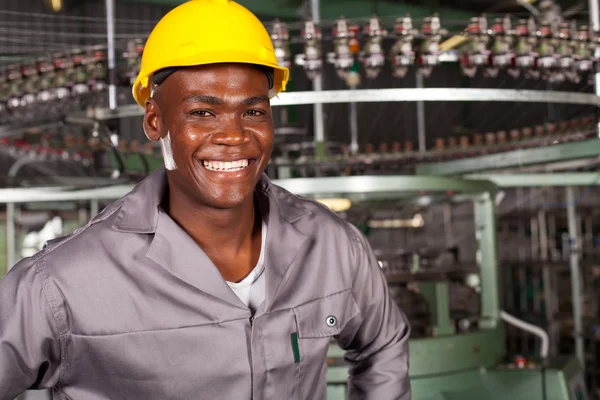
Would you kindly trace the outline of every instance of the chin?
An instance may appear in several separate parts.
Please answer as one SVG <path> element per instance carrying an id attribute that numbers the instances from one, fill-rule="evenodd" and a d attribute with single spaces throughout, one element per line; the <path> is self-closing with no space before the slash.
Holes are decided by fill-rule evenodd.
<path id="1" fill-rule="evenodd" d="M 221 209 L 223 210 L 240 208 L 249 201 L 253 201 L 253 190 L 248 191 L 246 188 L 240 188 L 226 187 L 219 190 L 214 190 L 217 188 L 211 187 L 212 190 L 208 191 L 202 187 L 197 187 L 195 199 L 198 204 L 210 207 L 210 208 Z"/>
<path id="2" fill-rule="evenodd" d="M 186 197 L 194 204 L 201 207 L 207 207 L 217 209 L 235 209 L 241 207 L 249 201 L 253 202 L 254 190 L 259 179 L 255 177 L 248 179 L 229 181 L 221 181 L 210 179 L 201 171 L 193 171 L 193 176 L 181 173 L 181 169 L 176 171 L 166 171 L 169 178 L 169 183 L 172 191 L 171 196 Z"/>
<path id="3" fill-rule="evenodd" d="M 249 196 L 231 196 L 227 198 L 218 197 L 220 198 L 213 198 L 209 205 L 215 208 L 220 209 L 236 209 L 241 207 L 247 203 Z"/>

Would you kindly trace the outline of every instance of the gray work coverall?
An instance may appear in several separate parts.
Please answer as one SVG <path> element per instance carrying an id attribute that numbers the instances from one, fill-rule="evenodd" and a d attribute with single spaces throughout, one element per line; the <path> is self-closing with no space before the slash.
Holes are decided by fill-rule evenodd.
<path id="1" fill-rule="evenodd" d="M 359 231 L 317 203 L 293 195 L 271 183 L 265 175 L 257 186 L 256 197 L 268 225 L 265 259 L 266 299 L 254 315 L 237 297 L 199 246 L 159 206 L 168 186 L 164 169 L 160 169 L 141 182 L 127 195 L 113 203 L 82 228 L 67 237 L 50 242 L 42 252 L 17 264 L 0 283 L 0 400 L 9 400 L 29 388 L 53 388 L 53 399 L 94 400 L 241 399 L 326 399 L 326 357 L 331 338 L 335 338 L 351 364 L 349 390 L 351 399 L 409 400 L 408 355 L 409 323 L 388 294 L 386 282 L 367 241 Z"/>

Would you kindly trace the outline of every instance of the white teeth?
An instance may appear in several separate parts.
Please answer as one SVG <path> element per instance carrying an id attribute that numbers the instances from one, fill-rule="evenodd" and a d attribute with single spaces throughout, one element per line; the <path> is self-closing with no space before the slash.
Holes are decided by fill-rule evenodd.
<path id="1" fill-rule="evenodd" d="M 248 167 L 249 163 L 248 158 L 243 160 L 238 160 L 230 162 L 212 161 L 203 161 L 203 166 L 209 170 L 218 171 L 224 171 L 231 172 L 240 170 Z"/>

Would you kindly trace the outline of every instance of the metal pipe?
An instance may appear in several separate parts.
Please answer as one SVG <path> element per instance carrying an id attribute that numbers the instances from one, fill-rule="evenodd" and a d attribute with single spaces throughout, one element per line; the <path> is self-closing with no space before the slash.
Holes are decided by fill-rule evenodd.
<path id="1" fill-rule="evenodd" d="M 81 207 L 81 205 L 78 211 L 78 222 L 80 226 L 84 226 L 88 221 L 87 209 L 85 207 Z"/>
<path id="2" fill-rule="evenodd" d="M 106 12 L 107 42 L 108 75 L 109 91 L 109 110 L 115 110 L 117 106 L 116 74 L 115 49 L 115 25 L 114 27 L 115 14 L 114 10 L 115 0 L 105 0 Z"/>
<path id="3" fill-rule="evenodd" d="M 590 24 L 595 35 L 593 36 L 600 34 L 600 0 L 589 0 L 588 3 L 589 6 Z M 600 97 L 600 65 L 597 63 L 595 63 L 595 71 L 594 78 L 595 94 Z M 596 46 L 594 57 L 600 57 L 600 46 Z M 597 126 L 597 136 L 600 137 L 600 117 Z"/>
<path id="4" fill-rule="evenodd" d="M 317 157 L 325 157 L 325 143 L 324 120 L 323 104 L 313 104 L 314 116 L 314 131 L 315 153 Z M 317 25 L 320 21 L 320 0 L 311 0 L 311 18 Z M 313 79 L 313 91 L 317 92 L 322 91 L 322 76 L 319 75 Z"/>
<path id="5" fill-rule="evenodd" d="M 96 216 L 99 212 L 99 200 L 97 199 L 92 199 L 90 202 L 90 219 L 91 219 Z"/>
<path id="6" fill-rule="evenodd" d="M 596 32 L 600 31 L 600 5 L 599 7 L 600 1 L 598 0 L 589 0 L 588 2 L 589 6 L 590 22 L 590 24 L 594 32 Z"/>
<path id="7" fill-rule="evenodd" d="M 29 165 L 33 163 L 41 161 L 40 158 L 33 156 L 24 156 L 17 159 L 11 166 L 6 175 L 8 179 L 12 179 L 16 177 L 18 173 L 24 166 Z"/>
<path id="8" fill-rule="evenodd" d="M 556 330 L 555 327 L 554 315 L 556 314 L 555 303 L 555 292 L 552 285 L 552 277 L 549 265 L 547 265 L 549 258 L 549 237 L 548 224 L 548 214 L 542 210 L 538 210 L 538 220 L 540 240 L 540 255 L 542 263 L 542 277 L 545 308 L 545 315 L 548 332 L 551 338 L 549 351 L 552 356 L 556 355 L 558 351 L 557 347 L 558 343 L 554 334 Z"/>
<path id="9" fill-rule="evenodd" d="M 583 297 L 582 293 L 581 276 L 579 262 L 579 241 L 577 235 L 577 222 L 573 187 L 566 187 L 567 212 L 570 253 L 570 265 L 572 296 L 572 301 L 574 325 L 574 334 L 576 351 L 576 355 L 583 369 L 585 367 L 584 346 L 582 327 L 583 323 L 582 304 Z"/>
<path id="10" fill-rule="evenodd" d="M 594 222 L 592 217 L 588 215 L 584 220 L 585 226 L 585 243 L 583 251 L 587 258 L 593 258 L 594 237 L 593 234 L 593 226 Z"/>
<path id="11" fill-rule="evenodd" d="M 426 141 L 425 118 L 425 107 L 423 101 L 418 101 L 416 105 L 417 107 L 417 118 L 418 138 L 418 142 L 419 152 L 423 153 L 426 152 Z M 423 89 L 424 86 L 422 70 L 417 69 L 416 76 L 416 85 L 417 89 Z"/>
<path id="12" fill-rule="evenodd" d="M 549 227 L 548 232 L 549 230 L 549 237 L 554 238 L 558 237 L 557 236 L 556 219 L 555 215 L 550 215 L 548 223 Z M 559 253 L 556 240 L 550 240 L 550 253 L 552 261 L 556 261 L 560 260 L 560 253 Z M 557 197 L 553 197 L 554 200 Z"/>
<path id="13" fill-rule="evenodd" d="M 528 258 L 527 243 L 527 238 L 524 219 L 520 218 L 517 222 L 517 247 L 516 252 L 518 262 L 516 266 L 517 272 L 517 276 L 516 285 L 519 291 L 518 302 L 518 311 L 516 305 L 514 310 L 523 315 L 527 315 L 527 302 L 523 300 L 527 298 L 527 290 L 525 265 L 531 264 Z M 525 205 L 527 194 L 523 188 L 517 188 L 515 205 Z M 525 336 L 521 333 L 519 336 L 516 332 L 518 336 L 519 345 L 521 349 L 525 349 L 527 341 Z"/>
<path id="14" fill-rule="evenodd" d="M 541 261 L 546 262 L 548 261 L 549 248 L 549 244 L 547 222 L 547 216 L 545 211 L 539 209 L 538 214 L 538 225 L 539 239 L 540 257 Z"/>
<path id="15" fill-rule="evenodd" d="M 443 208 L 443 220 L 444 226 L 445 244 L 447 249 L 452 248 L 455 244 L 455 240 L 454 233 L 452 225 L 452 207 L 450 204 L 446 204 Z"/>
<path id="16" fill-rule="evenodd" d="M 7 266 L 9 271 L 13 267 L 16 262 L 16 232 L 15 225 L 16 211 L 14 203 L 7 203 L 6 216 L 6 242 Z"/>
<path id="17" fill-rule="evenodd" d="M 518 328 L 528 332 L 537 336 L 541 339 L 541 343 L 540 354 L 541 358 L 545 359 L 548 357 L 549 351 L 550 342 L 548 333 L 541 328 L 525 321 L 519 319 L 513 316 L 502 310 L 500 312 L 500 316 L 503 320 L 512 325 Z"/>
<path id="18" fill-rule="evenodd" d="M 349 121 L 351 138 L 350 151 L 351 155 L 355 155 L 359 152 L 358 139 L 358 122 L 357 107 L 357 103 L 351 102 L 349 105 Z M 351 87 L 351 89 L 355 89 L 355 87 Z"/>

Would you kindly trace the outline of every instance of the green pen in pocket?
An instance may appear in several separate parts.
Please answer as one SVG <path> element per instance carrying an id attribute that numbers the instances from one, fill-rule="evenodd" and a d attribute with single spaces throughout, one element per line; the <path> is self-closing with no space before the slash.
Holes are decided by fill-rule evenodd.
<path id="1" fill-rule="evenodd" d="M 298 337 L 298 334 L 299 333 L 295 332 L 291 334 L 291 339 L 292 349 L 294 356 L 294 362 L 299 364 L 300 360 L 300 353 Z"/>

